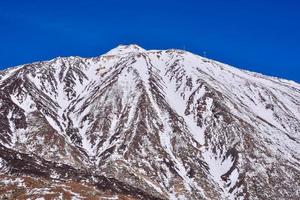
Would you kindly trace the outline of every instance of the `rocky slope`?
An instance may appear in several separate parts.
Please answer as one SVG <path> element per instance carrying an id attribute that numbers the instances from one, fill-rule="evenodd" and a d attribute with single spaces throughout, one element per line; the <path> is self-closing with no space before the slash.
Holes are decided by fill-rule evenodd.
<path id="1" fill-rule="evenodd" d="M 24 188 L 23 197 L 30 194 L 47 199 L 41 188 L 55 193 L 55 186 L 65 191 L 70 182 L 89 189 L 96 199 L 102 195 L 109 195 L 121 199 L 300 199 L 300 85 L 294 82 L 265 76 L 242 70 L 180 50 L 155 50 L 147 51 L 136 45 L 118 47 L 101 56 L 92 58 L 69 57 L 23 65 L 0 72 L 0 171 L 4 181 L 0 182 L 0 196 L 7 192 L 8 185 L 14 183 L 16 178 Z M 47 186 L 25 187 L 26 179 L 32 179 L 36 183 L 45 182 Z M 85 198 L 83 194 L 75 194 L 73 189 L 68 197 L 55 196 L 59 198 Z"/>

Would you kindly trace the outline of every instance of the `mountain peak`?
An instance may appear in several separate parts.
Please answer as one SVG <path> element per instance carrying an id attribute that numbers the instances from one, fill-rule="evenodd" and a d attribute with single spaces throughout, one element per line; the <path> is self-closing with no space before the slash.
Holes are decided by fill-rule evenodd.
<path id="1" fill-rule="evenodd" d="M 132 44 L 128 45 L 120 45 L 106 53 L 105 55 L 118 55 L 132 53 L 146 52 L 146 50 L 139 46 L 135 44 Z"/>
<path id="2" fill-rule="evenodd" d="M 188 199 L 300 199 L 298 186 L 300 170 L 300 85 L 242 70 L 177 49 L 159 50 L 145 50 L 136 45 L 120 45 L 101 57 L 92 58 L 66 57 L 21 66 L 0 72 L 0 187 L 0 198 L 13 199 L 15 194 L 14 183 L 17 190 L 24 191 L 22 197 L 31 199 L 51 195 L 60 191 L 76 198 L 84 199 L 83 194 L 100 194 L 100 199 L 108 194 L 114 199 L 126 198 L 131 199 L 183 200 Z M 76 190 L 84 193 L 77 196 Z M 79 186 L 84 183 L 84 190 Z"/>

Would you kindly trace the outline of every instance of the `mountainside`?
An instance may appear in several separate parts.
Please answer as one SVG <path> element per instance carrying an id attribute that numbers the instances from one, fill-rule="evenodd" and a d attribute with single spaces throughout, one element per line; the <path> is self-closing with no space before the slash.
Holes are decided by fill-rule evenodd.
<path id="1" fill-rule="evenodd" d="M 300 85 L 294 82 L 266 76 L 242 70 L 180 50 L 153 50 L 147 51 L 136 45 L 118 47 L 101 56 L 92 58 L 68 57 L 24 65 L 0 71 L 0 197 L 14 198 L 77 199 L 97 199 L 101 198 L 124 199 L 300 199 Z"/>

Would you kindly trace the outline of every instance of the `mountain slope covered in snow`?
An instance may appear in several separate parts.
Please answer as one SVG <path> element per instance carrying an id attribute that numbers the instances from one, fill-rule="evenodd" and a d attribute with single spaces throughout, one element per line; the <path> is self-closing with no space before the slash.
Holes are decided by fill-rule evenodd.
<path id="1" fill-rule="evenodd" d="M 64 183 L 71 180 L 92 185 L 99 191 L 107 191 L 120 199 L 122 195 L 134 199 L 300 199 L 300 85 L 294 82 L 242 70 L 180 50 L 145 50 L 136 45 L 119 46 L 102 56 L 91 58 L 69 57 L 23 65 L 0 72 L 0 171 L 2 175 L 13 176 L 17 175 L 50 181 L 55 180 Z M 34 191 L 29 188 L 26 193 Z"/>

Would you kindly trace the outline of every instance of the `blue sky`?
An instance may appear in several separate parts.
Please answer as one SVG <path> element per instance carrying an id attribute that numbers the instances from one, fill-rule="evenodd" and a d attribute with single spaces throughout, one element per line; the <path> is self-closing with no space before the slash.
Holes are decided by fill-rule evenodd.
<path id="1" fill-rule="evenodd" d="M 205 50 L 207 57 L 238 67 L 300 82 L 300 1 L 292 0 L 281 1 L 277 0 L 228 1 L 224 0 L 215 1 L 189 0 L 176 1 L 162 0 L 132 0 L 80 1 L 58 0 L 46 1 L 21 0 L 0 1 L 0 69 L 40 60 L 45 60 L 60 56 L 76 55 L 85 57 L 96 56 L 101 54 L 120 44 L 137 44 L 146 49 L 163 49 L 174 48 L 185 49 L 201 55 Z"/>

